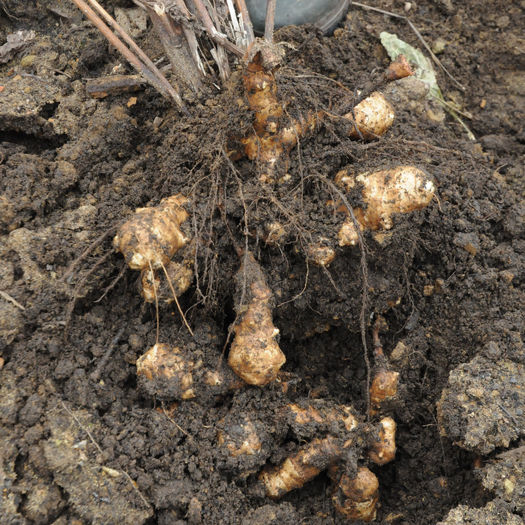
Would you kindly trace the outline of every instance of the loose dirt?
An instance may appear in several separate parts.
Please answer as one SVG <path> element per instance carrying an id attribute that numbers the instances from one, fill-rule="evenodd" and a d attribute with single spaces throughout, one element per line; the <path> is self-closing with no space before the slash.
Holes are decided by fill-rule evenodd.
<path id="1" fill-rule="evenodd" d="M 370 350 L 372 317 L 383 314 L 389 326 L 381 335 L 384 350 L 401 376 L 400 398 L 388 409 L 398 424 L 396 461 L 373 469 L 380 481 L 379 523 L 413 524 L 456 523 L 523 523 L 524 420 L 523 288 L 525 243 L 523 191 L 525 44 L 522 34 L 525 2 L 377 1 L 369 5 L 406 14 L 464 90 L 437 68 L 439 83 L 446 97 L 460 106 L 477 141 L 469 140 L 463 128 L 426 95 L 425 87 L 412 78 L 381 87 L 397 111 L 394 126 L 382 139 L 372 142 L 350 141 L 338 119 L 329 120 L 291 152 L 286 184 L 270 185 L 259 182 L 257 165 L 247 160 L 230 161 L 226 152 L 232 140 L 250 132 L 252 117 L 245 108 L 239 71 L 222 92 L 211 86 L 204 98 L 188 102 L 190 117 L 182 116 L 152 89 L 94 100 L 86 94 L 86 80 L 129 68 L 67 1 L 0 1 L 0 44 L 17 29 L 35 30 L 35 39 L 0 67 L 0 474 L 2 523 L 89 523 L 230 524 L 343 523 L 331 504 L 330 479 L 324 474 L 275 503 L 261 493 L 256 474 L 267 464 L 278 464 L 317 433 L 300 438 L 272 424 L 279 408 L 290 401 L 312 399 L 351 405 L 360 415 L 366 412 L 367 371 L 360 331 L 363 296 L 362 254 L 359 247 L 338 247 L 336 233 L 344 217 L 325 204 L 336 197 L 327 183 L 342 167 L 359 173 L 411 163 L 435 178 L 439 196 L 423 211 L 395 219 L 395 227 L 380 239 L 366 234 L 366 328 Z M 188 344 L 210 367 L 226 360 L 228 328 L 235 319 L 235 276 L 240 263 L 232 241 L 249 248 L 264 269 L 275 299 L 274 322 L 280 331 L 280 345 L 287 357 L 285 381 L 172 404 L 140 387 L 134 363 L 156 340 L 156 308 L 141 301 L 136 275 L 111 247 L 112 231 L 138 208 L 176 193 L 187 195 L 192 202 L 191 231 L 197 242 L 194 285 L 179 299 L 197 338 Z M 275 38 L 286 43 L 286 59 L 277 76 L 279 94 L 291 116 L 319 107 L 336 114 L 349 111 L 360 94 L 374 89 L 389 60 L 378 39 L 381 31 L 393 32 L 419 49 L 421 43 L 406 22 L 354 6 L 334 35 L 324 37 L 311 28 L 285 28 Z M 262 453 L 248 460 L 234 460 L 218 445 L 218 432 L 235 419 L 252 420 L 264 445 Z M 189 338 L 175 306 L 160 307 L 160 341 L 175 345 Z M 308 259 L 308 245 L 323 242 L 337 250 L 334 262 L 324 269 Z M 150 56 L 158 58 L 163 50 L 147 30 L 136 37 Z M 268 224 L 279 221 L 285 230 L 278 243 L 268 243 Z M 98 238 L 98 245 L 69 272 L 70 265 Z M 132 2 L 117 0 L 105 6 L 131 8 Z"/>

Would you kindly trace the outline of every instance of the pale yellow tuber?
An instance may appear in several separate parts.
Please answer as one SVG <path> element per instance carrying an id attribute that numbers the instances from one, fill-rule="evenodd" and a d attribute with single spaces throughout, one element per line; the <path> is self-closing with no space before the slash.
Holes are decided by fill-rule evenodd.
<path id="1" fill-rule="evenodd" d="M 309 481 L 313 479 L 322 471 L 339 459 L 342 453 L 342 447 L 339 440 L 331 436 L 321 439 L 315 439 L 294 455 L 289 457 L 278 468 L 265 470 L 260 474 L 259 478 L 263 483 L 265 487 L 266 493 L 269 497 L 277 499 L 289 492 L 302 486 Z"/>
<path id="2" fill-rule="evenodd" d="M 243 263 L 237 275 L 237 288 L 243 304 L 238 304 L 236 308 L 238 316 L 237 322 L 234 328 L 235 336 L 230 349 L 228 362 L 233 371 L 247 383 L 254 385 L 263 386 L 274 380 L 286 359 L 276 340 L 279 331 L 272 322 L 272 293 L 266 282 L 263 272 L 251 253 L 247 253 L 243 256 Z"/>
<path id="3" fill-rule="evenodd" d="M 370 388 L 371 415 L 375 415 L 380 411 L 381 405 L 388 401 L 392 400 L 396 397 L 398 390 L 399 376 L 398 372 L 383 369 L 379 369 L 375 375 L 372 381 Z"/>
<path id="4" fill-rule="evenodd" d="M 393 169 L 361 174 L 355 177 L 343 170 L 337 174 L 335 182 L 340 186 L 349 191 L 358 185 L 362 185 L 362 197 L 365 207 L 353 209 L 353 211 L 361 230 L 368 229 L 374 231 L 391 229 L 393 225 L 393 218 L 394 214 L 408 213 L 422 209 L 428 205 L 434 197 L 435 187 L 433 179 L 420 169 L 410 166 L 401 166 Z M 358 234 L 350 217 L 345 221 L 338 234 L 339 242 L 341 246 L 358 244 Z M 337 210 L 348 213 L 345 207 L 339 206 Z"/>
<path id="5" fill-rule="evenodd" d="M 330 477 L 337 482 L 332 498 L 334 506 L 339 513 L 349 520 L 361 520 L 367 522 L 374 520 L 376 516 L 379 493 L 378 491 L 379 485 L 377 478 L 367 467 L 359 467 L 355 478 L 343 473 L 338 480 L 339 475 L 338 468 L 335 467 L 330 470 Z"/>
<path id="6" fill-rule="evenodd" d="M 368 454 L 371 460 L 378 465 L 382 465 L 391 461 L 395 458 L 396 448 L 395 438 L 396 430 L 396 422 L 390 417 L 385 417 L 379 421 L 378 439 L 374 439 L 371 444 Z"/>
<path id="7" fill-rule="evenodd" d="M 155 270 L 148 268 L 141 271 L 140 291 L 143 298 L 147 303 L 163 302 L 168 304 L 174 301 L 173 293 L 170 286 L 172 286 L 177 298 L 188 290 L 193 281 L 194 274 L 192 260 L 184 260 L 181 262 L 171 261 L 165 266 L 167 275 L 163 271 Z"/>
<path id="8" fill-rule="evenodd" d="M 327 427 L 334 427 L 341 423 L 345 431 L 349 432 L 357 428 L 358 421 L 351 407 L 343 405 L 328 405 L 320 403 L 312 404 L 313 403 L 303 404 L 292 403 L 283 408 L 283 412 L 287 417 L 291 425 L 295 428 L 307 425 L 313 423 Z"/>
<path id="9" fill-rule="evenodd" d="M 230 390 L 240 387 L 240 383 L 227 368 L 213 369 L 205 365 L 201 359 L 193 359 L 190 352 L 186 352 L 180 348 L 158 342 L 136 361 L 137 373 L 141 387 L 150 395 L 164 399 L 175 399 L 186 400 L 198 397 L 203 398 L 209 395 L 214 396 L 222 394 Z"/>
<path id="10" fill-rule="evenodd" d="M 368 140 L 376 138 L 384 134 L 392 126 L 395 116 L 394 109 L 381 92 L 374 92 L 354 107 L 352 111 L 343 116 L 352 123 L 349 135 L 352 138 L 363 138 Z"/>
<path id="11" fill-rule="evenodd" d="M 235 148 L 229 153 L 232 158 L 237 159 L 244 155 L 251 160 L 258 160 L 262 170 L 260 178 L 264 182 L 283 182 L 289 179 L 289 174 L 277 179 L 274 172 L 278 161 L 284 158 L 284 172 L 287 167 L 287 155 L 297 144 L 302 137 L 314 131 L 317 125 L 325 119 L 333 116 L 323 111 L 309 111 L 299 118 L 286 120 L 285 104 L 277 98 L 277 86 L 274 73 L 282 57 L 282 49 L 277 46 L 269 46 L 260 40 L 250 52 L 251 58 L 244 69 L 243 80 L 248 106 L 254 113 L 253 134 L 240 139 L 240 148 Z M 394 109 L 381 93 L 374 92 L 354 107 L 352 112 L 345 114 L 342 118 L 350 122 L 349 137 L 369 140 L 383 135 L 391 126 L 394 120 Z"/>
<path id="12" fill-rule="evenodd" d="M 141 270 L 150 268 L 159 269 L 166 266 L 176 252 L 187 243 L 188 239 L 179 227 L 188 219 L 188 213 L 182 206 L 188 201 L 183 195 L 175 195 L 162 200 L 158 206 L 137 209 L 133 217 L 119 228 L 118 232 L 113 241 L 114 247 L 123 254 L 127 263 L 131 269 Z"/>

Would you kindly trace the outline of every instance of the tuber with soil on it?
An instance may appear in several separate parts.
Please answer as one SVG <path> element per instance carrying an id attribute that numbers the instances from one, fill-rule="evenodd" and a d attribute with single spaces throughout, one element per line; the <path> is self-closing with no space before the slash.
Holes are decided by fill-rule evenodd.
<path id="1" fill-rule="evenodd" d="M 140 292 L 145 301 L 149 303 L 161 302 L 169 304 L 174 301 L 173 290 L 177 298 L 188 290 L 192 283 L 194 278 L 193 259 L 184 258 L 181 262 L 170 260 L 165 267 L 166 273 L 148 268 L 141 271 L 140 286 Z"/>
<path id="2" fill-rule="evenodd" d="M 124 223 L 119 229 L 113 241 L 114 248 L 123 254 L 130 269 L 141 270 L 141 293 L 147 302 L 154 302 L 158 305 L 159 299 L 157 283 L 162 286 L 162 281 L 157 274 L 161 269 L 173 300 L 176 304 L 179 312 L 189 332 L 193 333 L 176 298 L 186 291 L 191 283 L 193 275 L 191 258 L 186 257 L 183 263 L 176 263 L 171 261 L 172 257 L 189 242 L 189 238 L 182 232 L 181 225 L 188 219 L 188 213 L 184 207 L 188 203 L 188 199 L 180 194 L 162 199 L 157 206 L 137 209 L 131 219 Z M 166 295 L 163 290 L 161 300 L 166 301 Z"/>
<path id="3" fill-rule="evenodd" d="M 372 462 L 382 465 L 392 460 L 395 454 L 395 423 L 391 417 L 384 418 L 377 424 L 361 423 L 352 407 L 319 400 L 298 400 L 274 411 L 269 418 L 267 413 L 262 420 L 256 413 L 249 419 L 232 411 L 221 423 L 221 429 L 218 434 L 218 442 L 223 454 L 232 459 L 225 462 L 229 469 L 240 469 L 242 479 L 253 473 L 271 456 L 272 444 L 285 438 L 291 433 L 299 441 L 309 442 L 288 456 L 280 465 L 264 467 L 258 476 L 266 496 L 278 500 L 289 492 L 300 488 L 326 470 L 334 483 L 333 502 L 338 512 L 349 519 L 369 521 L 374 517 L 378 498 L 378 479 L 367 469 L 356 464 L 357 458 L 368 456 Z"/>
<path id="4" fill-rule="evenodd" d="M 228 363 L 234 372 L 247 383 L 252 385 L 263 386 L 274 380 L 286 359 L 276 340 L 279 330 L 274 326 L 272 318 L 273 296 L 261 267 L 249 251 L 241 256 L 243 261 L 235 279 L 238 298 L 236 307 L 237 319 L 234 328 L 235 336 L 230 348 L 228 359 Z"/>
<path id="5" fill-rule="evenodd" d="M 396 168 L 371 173 L 367 172 L 354 176 L 347 170 L 341 170 L 336 176 L 335 183 L 348 192 L 360 187 L 361 197 L 365 208 L 358 207 L 353 210 L 361 231 L 368 230 L 375 231 L 392 229 L 393 225 L 393 217 L 397 214 L 405 214 L 425 208 L 433 199 L 435 192 L 435 185 L 431 177 L 421 170 L 411 166 L 401 166 Z M 359 237 L 353 222 L 349 216 L 345 221 L 338 233 L 339 242 L 340 246 L 355 245 L 359 243 Z M 337 204 L 336 209 L 348 215 L 346 207 Z"/>
<path id="6" fill-rule="evenodd" d="M 298 118 L 285 121 L 286 113 L 286 103 L 278 100 L 275 74 L 284 53 L 278 46 L 258 41 L 255 45 L 256 52 L 252 50 L 252 58 L 247 64 L 242 78 L 249 109 L 254 113 L 253 134 L 240 140 L 241 147 L 230 152 L 231 158 L 238 159 L 244 154 L 249 160 L 257 160 L 261 165 L 260 181 L 269 183 L 289 180 L 289 175 L 284 175 L 280 178 L 276 178 L 276 169 L 279 161 L 283 161 L 283 171 L 286 172 L 288 165 L 287 155 L 298 143 L 300 139 L 312 132 L 325 119 L 333 116 L 323 111 L 310 111 Z M 374 92 L 354 107 L 352 111 L 340 117 L 348 122 L 349 127 L 348 136 L 352 138 L 370 140 L 381 136 L 391 127 L 395 116 L 393 108 L 381 93 Z"/>
<path id="7" fill-rule="evenodd" d="M 375 474 L 365 467 L 359 467 L 356 475 L 352 476 L 344 473 L 341 476 L 339 467 L 335 466 L 329 470 L 329 475 L 336 485 L 332 495 L 332 501 L 339 514 L 352 521 L 358 520 L 368 522 L 373 521 L 376 517 L 379 494 L 379 483 Z"/>
<path id="8" fill-rule="evenodd" d="M 379 335 L 380 331 L 387 327 L 385 319 L 380 315 L 375 320 L 372 334 L 374 347 L 373 352 L 375 361 L 372 381 L 370 387 L 370 415 L 373 416 L 381 412 L 383 405 L 396 399 L 398 392 L 400 374 L 392 370 L 388 359 L 383 350 Z M 384 427 L 384 435 L 388 435 L 392 433 L 391 424 L 387 423 Z M 394 422 L 393 432 L 395 433 L 395 424 Z"/>
<path id="9" fill-rule="evenodd" d="M 182 344 L 178 347 L 162 343 L 157 343 L 138 359 L 136 364 L 139 387 L 151 396 L 163 400 L 186 400 L 197 399 L 201 404 L 222 395 L 231 390 L 239 388 L 243 385 L 226 366 L 213 367 L 205 362 L 205 355 L 202 351 L 188 350 Z"/>
<path id="10" fill-rule="evenodd" d="M 188 214 L 183 206 L 187 203 L 187 199 L 179 194 L 161 200 L 160 204 L 154 207 L 138 208 L 132 218 L 120 227 L 113 241 L 115 249 L 123 254 L 127 263 L 131 269 L 142 270 L 151 268 L 155 270 L 165 267 L 176 252 L 186 244 L 189 240 L 179 227 L 187 220 Z"/>

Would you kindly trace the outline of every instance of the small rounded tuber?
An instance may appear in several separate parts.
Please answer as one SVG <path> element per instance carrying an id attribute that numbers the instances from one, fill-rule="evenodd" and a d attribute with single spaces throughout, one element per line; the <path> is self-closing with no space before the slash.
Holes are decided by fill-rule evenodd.
<path id="1" fill-rule="evenodd" d="M 343 117 L 351 122 L 351 128 L 348 135 L 352 138 L 363 138 L 368 140 L 376 138 L 384 134 L 391 126 L 395 117 L 394 109 L 381 92 L 374 92 L 354 107 L 352 112 L 348 113 Z"/>
<path id="2" fill-rule="evenodd" d="M 377 477 L 366 467 L 360 467 L 357 472 L 357 475 L 353 478 L 346 474 L 343 474 L 338 481 L 332 496 L 332 500 L 336 510 L 346 518 L 352 520 L 361 520 L 367 522 L 374 520 L 376 516 L 377 509 L 376 509 L 379 496 L 378 491 L 379 485 Z M 338 470 L 334 469 L 331 473 L 332 479 L 336 480 Z"/>
<path id="3" fill-rule="evenodd" d="M 367 207 L 363 208 L 357 208 L 353 210 L 361 230 L 368 229 L 373 231 L 391 229 L 393 225 L 393 215 L 399 213 L 407 213 L 422 209 L 428 205 L 434 196 L 435 186 L 430 176 L 421 170 L 411 166 L 401 166 L 396 168 L 372 173 L 364 173 L 354 177 L 345 170 L 340 171 L 334 181 L 348 191 L 352 190 L 357 184 L 362 184 L 362 199 Z M 340 246 L 356 245 L 358 241 L 358 235 L 352 220 L 348 218 L 344 223 L 338 234 Z M 346 208 L 339 206 L 338 210 L 348 213 Z"/>
<path id="4" fill-rule="evenodd" d="M 229 352 L 228 363 L 234 372 L 248 384 L 262 386 L 267 384 L 275 379 L 281 366 L 285 363 L 286 359 L 275 338 L 279 333 L 272 320 L 272 293 L 266 282 L 263 272 L 251 253 L 243 255 L 243 263 L 237 275 L 238 288 L 241 292 L 245 286 L 246 293 L 244 300 L 247 300 L 247 305 L 237 305 L 237 311 L 239 319 L 234 329 L 235 336 Z"/>
<path id="5" fill-rule="evenodd" d="M 236 457 L 243 455 L 257 455 L 261 450 L 262 444 L 254 424 L 248 420 L 244 420 L 243 422 L 236 425 L 230 425 L 227 432 L 225 431 L 219 431 L 217 439 L 220 446 L 226 446 L 231 456 Z"/>
<path id="6" fill-rule="evenodd" d="M 306 251 L 308 260 L 318 266 L 323 267 L 327 267 L 336 258 L 336 253 L 334 249 L 329 245 L 329 241 L 325 238 L 321 238 L 318 243 L 312 244 L 308 246 Z"/>
<path id="7" fill-rule="evenodd" d="M 379 435 L 379 439 L 372 442 L 369 454 L 370 459 L 375 463 L 379 465 L 385 464 L 391 461 L 395 458 L 396 448 L 395 440 L 396 424 L 394 420 L 390 417 L 384 417 L 379 423 L 380 427 L 378 431 Z"/>
<path id="8" fill-rule="evenodd" d="M 399 379 L 399 374 L 400 373 L 384 369 L 379 369 L 375 375 L 372 381 L 370 388 L 371 415 L 374 415 L 378 413 L 382 404 L 386 401 L 394 399 L 397 395 Z"/>
<path id="9" fill-rule="evenodd" d="M 188 212 L 182 207 L 188 200 L 183 196 L 179 194 L 161 200 L 160 204 L 154 207 L 138 208 L 132 218 L 121 226 L 113 242 L 115 248 L 123 254 L 127 263 L 131 269 L 141 270 L 150 268 L 159 269 L 166 265 L 178 250 L 187 243 L 188 239 L 181 230 L 180 226 L 188 217 Z"/>
<path id="10" fill-rule="evenodd" d="M 166 274 L 162 271 L 147 268 L 141 271 L 140 291 L 142 296 L 146 302 L 153 303 L 156 301 L 170 303 L 174 301 L 173 293 L 167 281 Z M 178 297 L 188 290 L 193 281 L 194 273 L 191 262 L 186 260 L 181 262 L 171 261 L 165 266 L 168 277 L 173 287 L 176 297 Z"/>
<path id="11" fill-rule="evenodd" d="M 159 381 L 170 384 L 170 388 L 166 389 L 176 398 L 183 399 L 190 399 L 195 397 L 193 386 L 193 371 L 202 365 L 185 358 L 181 353 L 179 349 L 166 344 L 157 343 L 149 350 L 137 360 L 137 375 L 142 378 L 150 382 L 155 381 Z"/>

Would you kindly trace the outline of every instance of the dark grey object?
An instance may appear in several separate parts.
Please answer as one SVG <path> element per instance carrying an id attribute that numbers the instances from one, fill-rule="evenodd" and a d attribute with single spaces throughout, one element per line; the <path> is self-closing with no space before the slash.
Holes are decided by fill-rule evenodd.
<path id="1" fill-rule="evenodd" d="M 291 25 L 313 24 L 319 28 L 322 32 L 329 32 L 334 29 L 346 13 L 351 0 L 277 0 L 276 4 L 275 19 L 275 28 Z M 260 34 L 264 32 L 266 13 L 266 0 L 246 0 L 246 4 L 254 27 L 254 31 Z"/>

